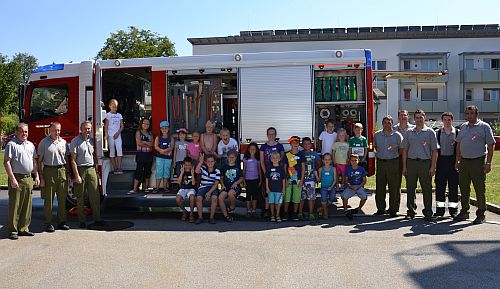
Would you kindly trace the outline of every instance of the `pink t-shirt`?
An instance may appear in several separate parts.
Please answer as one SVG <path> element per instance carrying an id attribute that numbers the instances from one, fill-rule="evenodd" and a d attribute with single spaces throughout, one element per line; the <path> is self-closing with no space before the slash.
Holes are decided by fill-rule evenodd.
<path id="1" fill-rule="evenodd" d="M 188 154 L 193 160 L 198 160 L 200 155 L 201 147 L 200 148 L 200 143 L 195 143 L 191 142 L 187 144 L 187 148 Z"/>

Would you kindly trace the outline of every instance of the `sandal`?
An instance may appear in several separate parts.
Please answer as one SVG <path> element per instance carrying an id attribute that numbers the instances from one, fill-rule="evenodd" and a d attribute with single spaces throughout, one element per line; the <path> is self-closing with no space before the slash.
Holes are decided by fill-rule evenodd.
<path id="1" fill-rule="evenodd" d="M 210 218 L 209 220 L 209 224 L 216 224 L 215 219 L 214 218 Z"/>
<path id="2" fill-rule="evenodd" d="M 189 218 L 189 223 L 194 223 L 194 214 L 192 213 L 190 213 Z"/>
<path id="3" fill-rule="evenodd" d="M 198 225 L 203 223 L 203 219 L 202 218 L 198 218 L 195 224 L 197 224 Z"/>
<path id="4" fill-rule="evenodd" d="M 228 222 L 232 222 L 233 221 L 233 217 L 229 215 L 226 215 L 225 217 L 225 221 Z"/>
<path id="5" fill-rule="evenodd" d="M 126 194 L 130 195 L 135 194 L 138 192 L 136 191 L 132 189 L 133 190 L 131 190 Z"/>
<path id="6" fill-rule="evenodd" d="M 182 214 L 181 221 L 186 221 L 187 217 L 186 212 L 183 212 Z"/>

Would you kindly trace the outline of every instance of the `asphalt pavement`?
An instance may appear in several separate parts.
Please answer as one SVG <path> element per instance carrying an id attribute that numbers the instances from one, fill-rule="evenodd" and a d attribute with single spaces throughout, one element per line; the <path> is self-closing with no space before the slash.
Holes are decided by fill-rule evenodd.
<path id="1" fill-rule="evenodd" d="M 487 212 L 487 223 L 473 226 L 472 221 L 454 222 L 449 218 L 442 218 L 433 223 L 425 223 L 421 214 L 423 195 L 417 195 L 419 215 L 413 220 L 404 220 L 402 215 L 396 218 L 373 216 L 375 209 L 374 196 L 370 197 L 363 211 L 351 221 L 344 217 L 342 209 L 333 210 L 329 220 L 274 223 L 239 216 L 234 223 L 226 223 L 220 217 L 215 225 L 207 224 L 196 225 L 179 221 L 180 214 L 167 209 L 144 206 L 135 211 L 130 205 L 118 208 L 105 208 L 103 215 L 107 221 L 125 220 L 133 222 L 134 226 L 128 229 L 110 232 L 76 229 L 76 219 L 70 218 L 71 231 L 43 232 L 43 204 L 37 192 L 34 193 L 34 213 L 31 230 L 38 234 L 33 237 L 22 237 L 16 241 L 6 239 L 7 193 L 0 190 L 0 288 L 277 288 L 498 288 L 500 279 L 500 216 Z M 400 212 L 404 212 L 406 197 L 403 193 Z M 353 199 L 353 207 L 359 200 Z M 245 213 L 241 207 L 238 213 Z"/>

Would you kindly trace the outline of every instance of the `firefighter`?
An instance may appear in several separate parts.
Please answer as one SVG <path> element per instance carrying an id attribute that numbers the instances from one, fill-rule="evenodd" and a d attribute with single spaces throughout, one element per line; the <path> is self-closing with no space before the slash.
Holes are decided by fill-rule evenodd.
<path id="1" fill-rule="evenodd" d="M 36 160 L 36 151 L 33 143 L 27 140 L 28 136 L 28 125 L 24 123 L 19 123 L 16 127 L 15 138 L 6 145 L 4 156 L 4 166 L 8 176 L 8 191 L 9 195 L 8 218 L 9 239 L 17 240 L 19 236 L 35 236 L 29 230 L 29 226 L 31 222 L 32 210 L 32 193 L 33 185 L 39 185 L 39 179 Z M 34 173 L 35 179 L 32 179 L 32 173 Z"/>
<path id="2" fill-rule="evenodd" d="M 57 193 L 58 208 L 57 213 L 57 224 L 58 229 L 69 230 L 69 227 L 66 223 L 67 219 L 66 208 L 67 184 L 66 155 L 67 157 L 67 142 L 60 137 L 61 125 L 59 122 L 52 122 L 49 128 L 49 135 L 42 140 L 38 147 L 38 166 L 40 178 L 41 195 L 44 200 L 44 208 L 46 232 L 54 232 L 55 228 L 52 224 L 52 212 L 54 196 Z"/>
<path id="3" fill-rule="evenodd" d="M 455 162 L 456 140 L 459 130 L 452 127 L 453 115 L 451 112 L 444 112 L 441 117 L 444 125 L 441 129 L 437 130 L 437 138 L 440 148 L 438 151 L 438 157 L 436 169 L 435 184 L 436 192 L 435 190 L 436 208 L 435 217 L 441 217 L 445 215 L 446 199 L 446 187 L 448 184 L 448 212 L 453 219 L 457 214 L 458 202 L 458 172 L 454 169 Z"/>

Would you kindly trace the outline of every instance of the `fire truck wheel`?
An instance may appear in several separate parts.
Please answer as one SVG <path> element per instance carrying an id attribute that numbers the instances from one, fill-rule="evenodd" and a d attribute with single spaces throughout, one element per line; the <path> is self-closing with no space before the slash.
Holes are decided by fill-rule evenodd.
<path id="1" fill-rule="evenodd" d="M 66 199 L 66 208 L 68 212 L 72 215 L 77 216 L 77 209 L 76 207 L 77 203 L 77 199 L 75 195 L 73 189 L 73 185 L 71 181 L 68 185 L 68 191 Z M 84 198 L 84 203 L 86 208 L 90 207 L 87 193 L 85 193 Z M 100 199 L 101 205 L 103 202 L 105 197 L 102 195 L 100 195 Z M 87 214 L 87 209 L 86 212 Z"/>

